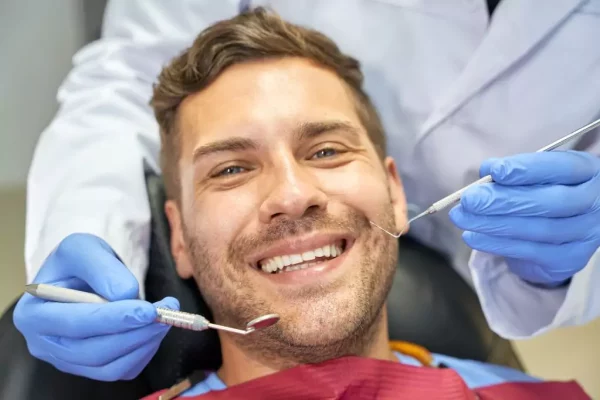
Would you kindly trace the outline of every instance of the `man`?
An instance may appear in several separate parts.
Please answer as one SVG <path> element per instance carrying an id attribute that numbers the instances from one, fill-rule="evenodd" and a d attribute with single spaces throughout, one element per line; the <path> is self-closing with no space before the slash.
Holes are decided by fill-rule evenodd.
<path id="1" fill-rule="evenodd" d="M 108 270 L 111 263 L 124 263 L 137 277 L 142 298 L 150 232 L 150 214 L 144 182 L 145 167 L 160 173 L 158 128 L 148 105 L 152 85 L 164 63 L 188 45 L 201 29 L 250 5 L 268 4 L 289 20 L 321 30 L 361 61 L 365 74 L 365 87 L 381 114 L 389 149 L 401 174 L 411 216 L 423 211 L 433 202 L 491 172 L 496 184 L 469 189 L 449 216 L 445 211 L 421 219 L 410 226 L 410 235 L 449 256 L 456 271 L 474 287 L 490 327 L 506 339 L 528 338 L 562 326 L 584 324 L 600 315 L 600 266 L 598 221 L 600 210 L 600 141 L 594 131 L 571 145 L 578 152 L 531 153 L 539 148 L 599 117 L 600 91 L 599 47 L 595 38 L 600 37 L 600 0 L 569 0 L 543 3 L 518 0 L 457 2 L 353 0 L 270 1 L 130 0 L 108 2 L 102 38 L 81 50 L 75 57 L 74 68 L 59 91 L 60 111 L 42 135 L 35 154 L 28 181 L 26 257 L 28 281 L 34 280 L 41 266 L 59 262 Z M 79 249 L 71 235 L 82 231 L 98 237 L 95 243 L 81 252 L 65 251 L 61 260 L 48 256 L 61 243 L 65 249 Z M 99 248 L 99 257 L 90 257 Z"/>
<path id="2" fill-rule="evenodd" d="M 588 398 L 575 384 L 552 384 L 546 386 L 518 371 L 436 355 L 436 364 L 442 362 L 454 371 L 432 373 L 415 365 L 415 360 L 390 351 L 385 303 L 395 270 L 398 247 L 396 240 L 370 224 L 371 220 L 391 230 L 404 226 L 407 212 L 402 184 L 393 159 L 387 156 L 384 135 L 378 115 L 362 87 L 362 74 L 356 61 L 340 52 L 334 43 L 318 32 L 295 26 L 259 9 L 216 24 L 201 33 L 190 48 L 163 69 L 151 103 L 161 130 L 161 161 L 168 198 L 165 208 L 172 232 L 171 249 L 179 276 L 195 279 L 218 324 L 241 326 L 258 315 L 277 313 L 281 319 L 276 325 L 244 337 L 220 332 L 223 361 L 221 368 L 183 395 L 192 396 L 232 387 L 231 396 L 248 389 L 244 397 L 258 396 L 294 377 L 289 375 L 304 365 L 322 365 L 325 371 L 348 375 L 345 371 L 332 369 L 332 361 L 343 359 L 347 368 L 357 368 L 343 387 L 357 386 L 366 392 L 386 379 L 370 376 L 365 381 L 359 371 L 369 362 L 371 372 L 433 377 L 427 390 L 438 398 L 472 398 L 471 388 L 494 396 L 509 387 L 514 399 L 538 398 L 551 387 L 554 395 Z M 44 314 L 45 331 L 64 324 L 67 338 L 46 338 L 25 334 L 32 353 L 42 355 L 61 370 L 92 376 L 135 376 L 148 361 L 166 331 L 152 324 L 152 307 L 141 300 L 122 300 L 136 281 L 124 266 L 113 265 L 108 272 L 79 265 L 64 270 L 65 262 L 43 266 L 35 281 L 77 287 L 89 286 L 114 302 L 106 304 L 52 304 L 25 295 L 18 307 L 30 309 L 31 315 L 15 311 L 17 327 L 25 331 Z M 107 318 L 120 318 L 130 325 L 124 332 L 108 332 L 116 327 Z M 324 387 L 308 398 L 340 398 Z M 402 383 L 403 390 L 423 388 L 409 379 Z M 113 345 L 95 354 L 109 338 Z M 164 304 L 177 309 L 177 303 L 165 298 Z M 91 237 L 79 237 L 75 240 L 86 245 Z M 247 389 L 251 383 L 261 382 L 261 388 Z M 505 382 L 520 382 L 514 386 L 494 386 Z M 56 254 L 68 254 L 67 249 L 59 247 Z"/>

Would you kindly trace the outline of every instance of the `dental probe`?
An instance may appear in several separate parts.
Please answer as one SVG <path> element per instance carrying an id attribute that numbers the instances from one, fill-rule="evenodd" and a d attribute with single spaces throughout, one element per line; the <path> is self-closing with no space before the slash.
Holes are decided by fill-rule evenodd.
<path id="1" fill-rule="evenodd" d="M 388 234 L 396 238 L 399 238 L 409 225 L 416 220 L 424 216 L 436 213 L 460 201 L 462 194 L 471 187 L 476 185 L 493 182 L 493 179 L 491 175 L 487 175 L 455 192 L 432 204 L 428 209 L 416 216 L 410 219 L 399 233 L 395 234 L 388 231 L 371 221 L 370 223 Z M 597 119 L 589 124 L 567 135 L 536 151 L 541 152 L 551 151 L 559 147 L 600 126 L 600 119 Z"/>

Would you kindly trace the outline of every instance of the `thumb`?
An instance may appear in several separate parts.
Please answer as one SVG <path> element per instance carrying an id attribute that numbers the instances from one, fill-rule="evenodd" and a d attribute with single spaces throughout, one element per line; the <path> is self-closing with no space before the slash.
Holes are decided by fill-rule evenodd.
<path id="1" fill-rule="evenodd" d="M 97 294 L 110 301 L 130 299 L 137 299 L 139 295 L 139 285 L 135 277 L 121 261 L 109 245 L 99 237 L 89 234 L 72 234 L 63 240 L 45 262 L 36 278 L 34 283 L 51 283 L 72 278 L 77 278 L 84 282 Z"/>
<path id="2" fill-rule="evenodd" d="M 164 308 L 176 311 L 180 311 L 180 305 L 179 301 L 175 298 L 171 297 L 166 297 L 161 300 L 157 302 L 153 303 L 153 304 L 155 308 L 154 310 L 157 315 L 158 311 L 155 309 L 158 308 Z M 167 332 L 170 328 L 170 325 L 163 325 Z"/>
<path id="3" fill-rule="evenodd" d="M 500 158 L 490 158 L 486 160 L 485 160 L 481 163 L 479 172 L 480 178 L 483 178 L 484 176 L 491 175 L 491 171 L 492 167 L 496 166 L 501 161 Z"/>
<path id="4" fill-rule="evenodd" d="M 165 297 L 165 298 L 157 302 L 153 303 L 154 307 L 166 308 L 171 310 L 178 311 L 180 310 L 180 304 L 178 300 L 176 298 L 172 297 Z"/>
<path id="5" fill-rule="evenodd" d="M 83 279 L 93 288 L 95 292 L 111 301 L 139 298 L 139 283 L 133 274 L 108 244 L 98 237 L 90 236 L 90 248 L 93 252 L 89 253 L 89 268 L 82 271 L 88 277 Z"/>

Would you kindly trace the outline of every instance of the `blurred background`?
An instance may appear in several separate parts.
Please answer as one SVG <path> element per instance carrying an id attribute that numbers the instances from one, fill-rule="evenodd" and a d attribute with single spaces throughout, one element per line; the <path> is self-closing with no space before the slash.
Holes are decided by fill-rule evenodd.
<path id="1" fill-rule="evenodd" d="M 0 52 L 3 61 L 0 67 L 0 313 L 21 293 L 25 282 L 24 267 L 24 236 L 26 177 L 37 139 L 57 110 L 56 95 L 59 85 L 71 67 L 71 59 L 75 52 L 86 43 L 98 37 L 105 0 L 58 0 L 50 1 L 28 0 L 0 1 Z M 559 330 L 530 340 L 516 342 L 515 346 L 530 374 L 549 379 L 577 379 L 593 397 L 600 399 L 600 320 L 586 326 Z"/>

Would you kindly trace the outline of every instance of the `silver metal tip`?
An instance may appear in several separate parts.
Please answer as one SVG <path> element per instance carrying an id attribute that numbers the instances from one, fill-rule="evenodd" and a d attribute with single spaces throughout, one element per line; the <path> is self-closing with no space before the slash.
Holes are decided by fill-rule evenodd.
<path id="1" fill-rule="evenodd" d="M 25 286 L 25 291 L 28 293 L 32 294 L 36 294 L 38 286 L 38 284 L 29 284 Z"/>
<path id="2" fill-rule="evenodd" d="M 406 228 L 405 226 L 402 231 L 396 234 L 392 233 L 389 231 L 378 225 L 372 221 L 370 221 L 370 223 L 379 229 L 391 236 L 395 238 L 399 238 L 402 234 Z"/>

